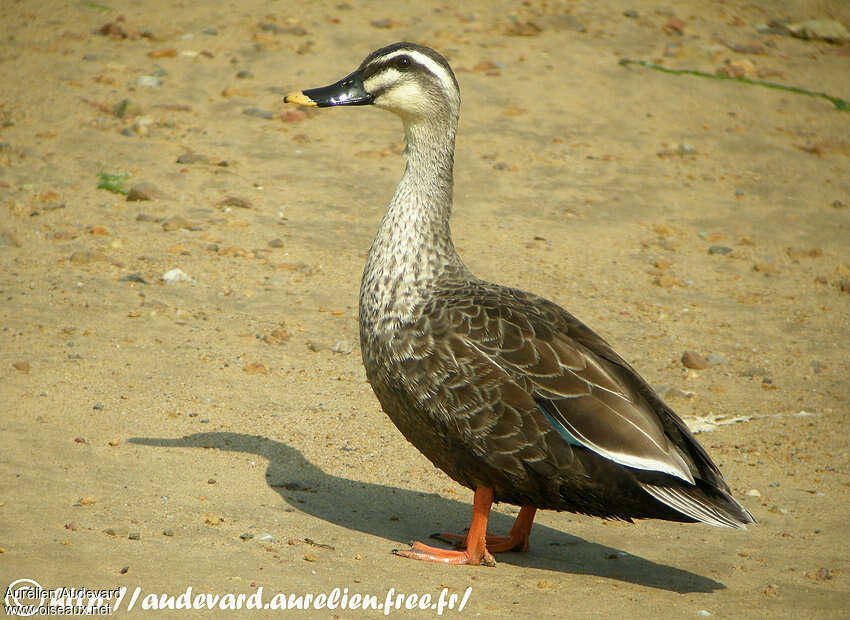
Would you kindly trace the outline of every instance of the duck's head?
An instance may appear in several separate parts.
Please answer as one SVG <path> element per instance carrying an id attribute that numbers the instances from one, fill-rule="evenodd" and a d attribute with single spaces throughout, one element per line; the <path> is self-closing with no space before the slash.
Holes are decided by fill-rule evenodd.
<path id="1" fill-rule="evenodd" d="M 457 118 L 460 106 L 459 88 L 455 77 L 447 61 L 432 49 L 411 43 L 399 42 L 377 50 L 368 55 L 357 70 L 341 80 L 328 86 L 291 93 L 284 98 L 284 102 L 310 106 L 326 107 L 352 105 L 371 105 L 391 111 L 400 116 L 405 123 L 412 123 L 431 118 Z"/>

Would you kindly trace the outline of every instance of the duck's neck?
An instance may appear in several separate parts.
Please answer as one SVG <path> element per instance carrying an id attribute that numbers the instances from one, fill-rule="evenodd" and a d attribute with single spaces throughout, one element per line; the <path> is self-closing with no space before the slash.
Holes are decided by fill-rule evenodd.
<path id="1" fill-rule="evenodd" d="M 452 203 L 454 145 L 457 121 L 447 123 L 418 122 L 405 124 L 407 164 L 402 178 L 382 220 L 368 255 L 361 285 L 360 304 L 361 324 L 365 321 L 374 326 L 379 323 L 390 324 L 409 319 L 414 308 L 436 279 L 447 272 L 462 272 L 464 268 L 452 241 L 449 222 Z"/>

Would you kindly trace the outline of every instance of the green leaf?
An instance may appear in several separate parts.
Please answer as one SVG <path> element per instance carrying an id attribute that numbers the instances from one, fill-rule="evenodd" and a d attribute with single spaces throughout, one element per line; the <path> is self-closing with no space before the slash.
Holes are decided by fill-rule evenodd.
<path id="1" fill-rule="evenodd" d="M 99 176 L 98 189 L 104 189 L 111 192 L 119 194 L 125 195 L 129 192 L 124 186 L 124 182 L 132 175 L 128 174 L 111 174 L 100 171 Z"/>

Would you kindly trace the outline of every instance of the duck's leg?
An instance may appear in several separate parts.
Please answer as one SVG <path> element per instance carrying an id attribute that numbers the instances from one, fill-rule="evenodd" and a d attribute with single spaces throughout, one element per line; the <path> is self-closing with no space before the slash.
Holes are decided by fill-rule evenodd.
<path id="1" fill-rule="evenodd" d="M 537 508 L 527 505 L 522 507 L 512 527 L 508 536 L 502 536 L 490 534 L 486 534 L 486 545 L 489 551 L 493 553 L 511 551 L 526 551 L 529 546 L 529 538 Z M 432 534 L 432 538 L 453 544 L 458 548 L 463 548 L 466 543 L 467 536 L 447 533 Z"/>
<path id="2" fill-rule="evenodd" d="M 493 488 L 482 487 L 475 490 L 473 504 L 473 515 L 470 527 L 467 535 L 464 549 L 447 549 L 429 546 L 416 541 L 409 550 L 394 550 L 393 554 L 413 559 L 450 564 L 462 564 L 495 566 L 495 560 L 487 549 L 486 542 L 486 528 L 490 510 L 494 497 Z"/>
<path id="3" fill-rule="evenodd" d="M 527 505 L 522 507 L 507 537 L 503 536 L 493 536 L 493 541 L 488 537 L 487 542 L 488 546 L 492 552 L 517 551 L 526 551 L 529 546 L 529 541 L 531 530 L 536 512 L 537 508 Z"/>

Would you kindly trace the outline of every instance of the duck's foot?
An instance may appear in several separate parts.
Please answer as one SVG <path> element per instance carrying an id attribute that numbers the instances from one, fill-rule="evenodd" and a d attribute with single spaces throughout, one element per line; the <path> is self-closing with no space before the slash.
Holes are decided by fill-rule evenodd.
<path id="1" fill-rule="evenodd" d="M 410 559 L 456 565 L 481 565 L 493 567 L 497 564 L 491 553 L 485 548 L 471 551 L 467 550 L 447 549 L 429 546 L 419 542 L 414 542 L 409 550 L 393 549 L 393 554 Z"/>
<path id="2" fill-rule="evenodd" d="M 489 513 L 494 497 L 493 488 L 481 487 L 475 490 L 473 501 L 473 515 L 470 527 L 463 543 L 463 549 L 447 549 L 429 546 L 419 542 L 414 543 L 409 550 L 393 550 L 394 554 L 407 558 L 447 564 L 461 564 L 495 566 L 495 560 L 487 548 L 486 535 L 486 530 Z"/>
<path id="3" fill-rule="evenodd" d="M 485 539 L 487 549 L 493 553 L 513 551 L 526 551 L 529 546 L 529 539 L 534 517 L 537 509 L 530 506 L 523 506 L 513 525 L 509 535 L 503 536 L 487 533 Z M 457 549 L 466 549 L 468 534 L 462 535 L 447 533 L 437 533 L 430 536 L 435 539 L 451 544 Z"/>

